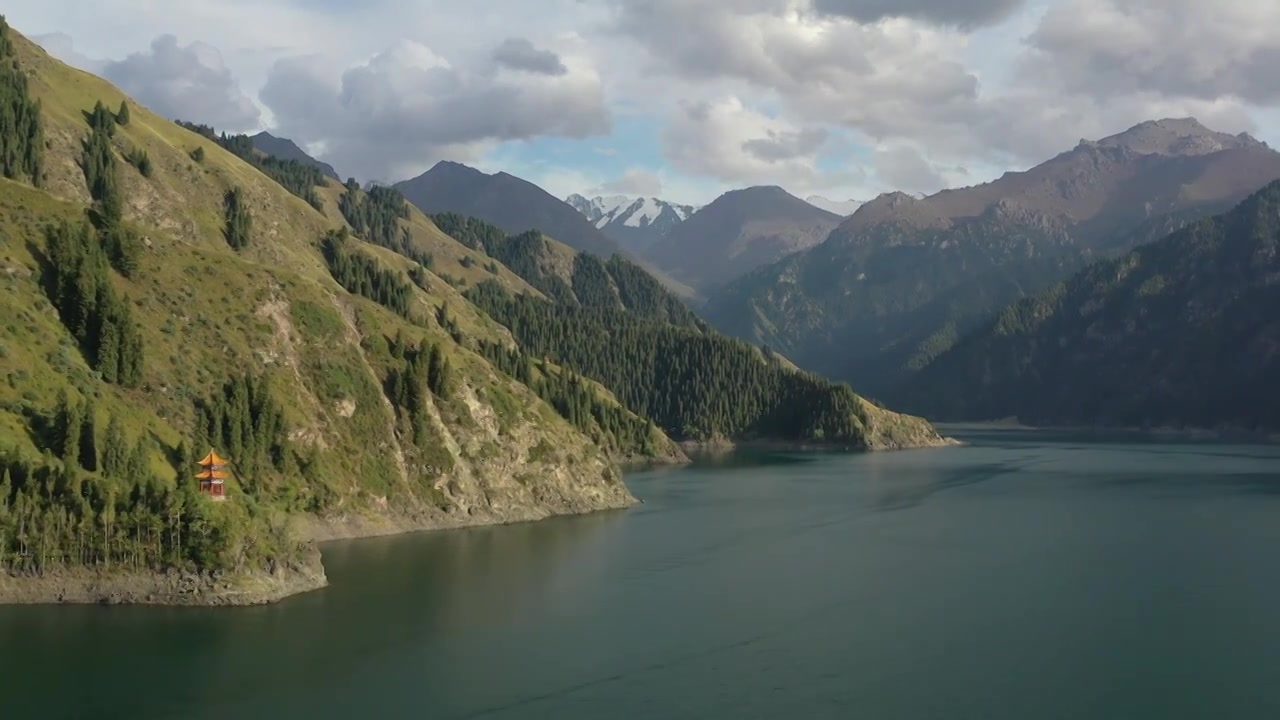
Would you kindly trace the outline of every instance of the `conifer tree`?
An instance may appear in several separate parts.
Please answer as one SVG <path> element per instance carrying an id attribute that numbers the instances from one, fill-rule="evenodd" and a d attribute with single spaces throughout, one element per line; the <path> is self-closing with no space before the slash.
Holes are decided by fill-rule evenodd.
<path id="1" fill-rule="evenodd" d="M 123 478 L 126 470 L 129 450 L 122 425 L 118 416 L 113 416 L 109 419 L 104 442 L 102 457 L 102 473 L 109 477 Z"/>
<path id="2" fill-rule="evenodd" d="M 29 95 L 27 76 L 16 63 L 14 47 L 7 22 L 0 15 L 0 174 L 11 179 L 29 177 L 33 185 L 40 187 L 43 183 L 43 160 L 44 142 L 40 104 Z"/>
<path id="3" fill-rule="evenodd" d="M 224 195 L 225 229 L 225 237 L 228 243 L 233 249 L 241 250 L 249 246 L 252 222 L 252 217 L 241 188 L 235 186 Z"/>
<path id="4" fill-rule="evenodd" d="M 57 449 L 63 462 L 70 466 L 78 466 L 81 461 L 81 441 L 84 422 L 83 411 L 80 405 L 70 400 L 64 388 L 59 394 L 58 418 Z"/>
<path id="5" fill-rule="evenodd" d="M 86 404 L 83 417 L 82 430 L 79 446 L 80 451 L 79 462 L 80 466 L 88 471 L 96 471 L 98 467 L 98 458 L 96 424 L 96 409 L 95 404 L 91 398 Z"/>
<path id="6" fill-rule="evenodd" d="M 128 125 L 130 121 L 130 111 L 127 101 L 122 99 L 118 110 L 115 116 L 116 123 L 122 126 Z"/>

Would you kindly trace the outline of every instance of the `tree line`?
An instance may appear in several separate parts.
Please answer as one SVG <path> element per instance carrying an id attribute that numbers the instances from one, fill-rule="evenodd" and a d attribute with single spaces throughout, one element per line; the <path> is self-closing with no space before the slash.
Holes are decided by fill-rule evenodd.
<path id="1" fill-rule="evenodd" d="M 514 296 L 490 280 L 466 293 L 469 299 L 509 329 L 524 348 L 604 384 L 630 410 L 653 421 L 677 439 L 764 438 L 863 445 L 867 419 L 858 398 L 848 387 L 787 369 L 745 342 L 642 318 L 616 308 L 598 308 L 552 303 L 527 296 Z"/>
<path id="2" fill-rule="evenodd" d="M 541 360 L 536 360 L 521 348 L 509 348 L 502 344 L 480 340 L 477 350 L 493 367 L 530 388 L 563 418 L 608 452 L 626 455 L 652 455 L 655 450 L 653 446 L 653 423 L 628 412 L 617 404 L 605 401 L 591 384 L 579 375 L 566 368 L 555 369 Z"/>
<path id="3" fill-rule="evenodd" d="M 196 402 L 193 443 L 196 453 L 205 448 L 217 448 L 233 461 L 236 474 L 247 490 L 254 491 L 256 478 L 271 469 L 282 471 L 291 468 L 282 407 L 274 400 L 268 379 L 245 374 L 229 380 L 213 396 Z"/>
<path id="4" fill-rule="evenodd" d="M 43 184 L 43 161 L 44 141 L 40 102 L 30 96 L 27 78 L 19 66 L 10 29 L 3 15 L 0 15 L 0 172 L 9 179 L 29 178 L 37 188 Z"/>
<path id="5" fill-rule="evenodd" d="M 552 250 L 544 235 L 535 229 L 510 236 L 496 226 L 476 218 L 450 212 L 430 216 L 441 230 L 468 247 L 485 253 L 500 262 L 550 298 L 559 303 L 574 303 L 593 308 L 611 307 L 626 310 L 641 317 L 704 330 L 709 329 L 690 309 L 640 266 L 616 254 L 607 261 L 585 252 L 576 252 L 568 281 L 550 269 L 554 265 L 546 262 Z"/>
<path id="6" fill-rule="evenodd" d="M 349 292 L 371 299 L 405 318 L 410 318 L 413 296 L 412 286 L 397 273 L 387 269 L 374 258 L 352 246 L 346 227 L 325 236 L 322 242 L 322 251 L 333 278 Z"/>
<path id="7" fill-rule="evenodd" d="M 394 408 L 399 422 L 409 428 L 406 434 L 418 448 L 426 448 L 431 440 L 428 393 L 440 399 L 447 399 L 454 391 L 455 378 L 449 362 L 439 345 L 422 341 L 414 346 L 399 334 L 387 341 L 393 364 L 384 379 L 384 392 Z"/>
<path id="8" fill-rule="evenodd" d="M 174 567 L 204 572 L 259 567 L 296 556 L 300 546 L 288 537 L 284 524 L 271 521 L 269 503 L 274 497 L 255 491 L 259 483 L 246 481 L 247 495 L 216 507 L 197 491 L 194 444 L 184 442 L 170 454 L 177 482 L 169 482 L 156 473 L 150 459 L 158 446 L 145 434 L 131 442 L 119 415 L 107 415 L 104 431 L 93 398 L 78 402 L 63 391 L 51 412 L 33 414 L 31 427 L 44 455 L 33 457 L 0 448 L 0 571 L 21 574 L 41 574 L 60 568 L 94 567 L 104 570 L 159 571 Z M 237 454 L 237 477 L 257 477 L 258 458 L 290 458 L 279 463 L 288 474 L 300 472 L 288 466 L 292 456 L 285 443 L 279 406 L 273 402 L 266 382 L 246 376 L 230 381 L 215 397 L 197 404 L 196 449 L 216 444 Z M 263 463 L 260 473 L 265 476 L 277 467 Z"/>
<path id="9" fill-rule="evenodd" d="M 61 321 L 76 339 L 85 356 L 106 382 L 135 388 L 141 381 L 144 351 L 143 340 L 128 303 L 120 298 L 112 286 L 106 253 L 95 229 L 87 223 L 72 224 L 64 221 L 46 230 L 46 252 L 49 262 L 45 285 L 48 296 L 58 310 Z"/>
<path id="10" fill-rule="evenodd" d="M 141 252 L 141 242 L 136 232 L 125 226 L 123 219 L 124 201 L 112 139 L 121 114 L 127 119 L 127 106 L 122 102 L 120 113 L 112 113 L 99 99 L 89 117 L 90 133 L 83 143 L 81 165 L 90 194 L 94 202 L 92 217 L 111 264 L 128 278 L 136 272 Z M 139 163 L 145 162 L 149 168 L 149 161 L 144 154 Z"/>
<path id="11" fill-rule="evenodd" d="M 354 178 L 350 178 L 344 186 L 344 192 L 339 201 L 340 212 L 358 236 L 373 244 L 392 249 L 399 247 L 411 248 L 412 244 L 406 230 L 399 225 L 398 220 L 409 218 L 409 208 L 402 194 L 394 188 L 376 185 L 362 192 Z"/>
<path id="12" fill-rule="evenodd" d="M 256 168 L 294 195 L 304 200 L 318 210 L 323 209 L 323 202 L 315 188 L 326 185 L 327 179 L 322 170 L 312 165 L 291 159 L 284 159 L 261 152 L 255 146 L 251 137 L 244 134 L 229 135 L 225 132 L 218 133 L 212 126 L 178 120 L 179 125 L 212 141 Z"/>
<path id="13" fill-rule="evenodd" d="M 339 204 L 342 214 L 358 236 L 371 243 L 386 248 L 414 261 L 426 269 L 434 267 L 434 257 L 416 245 L 408 227 L 399 224 L 396 220 L 409 218 L 409 209 L 402 195 L 394 188 L 374 186 L 366 193 L 362 192 L 352 177 L 345 185 Z M 415 277 L 415 283 L 425 287 L 424 282 Z"/>

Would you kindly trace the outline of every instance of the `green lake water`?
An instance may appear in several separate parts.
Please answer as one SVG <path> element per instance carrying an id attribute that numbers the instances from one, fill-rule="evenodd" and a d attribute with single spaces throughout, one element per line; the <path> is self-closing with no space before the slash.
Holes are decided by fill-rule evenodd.
<path id="1" fill-rule="evenodd" d="M 632 509 L 523 525 L 334 543 L 323 548 L 331 587 L 266 607 L 231 609 L 72 606 L 0 607 L 0 718 L 217 718 L 344 718 L 769 719 L 834 718 L 1061 719 L 1280 718 L 1280 447 L 1099 441 L 1010 430 L 971 434 L 969 447 L 868 455 L 760 455 L 686 468 L 630 473 L 626 481 L 645 503 Z"/>

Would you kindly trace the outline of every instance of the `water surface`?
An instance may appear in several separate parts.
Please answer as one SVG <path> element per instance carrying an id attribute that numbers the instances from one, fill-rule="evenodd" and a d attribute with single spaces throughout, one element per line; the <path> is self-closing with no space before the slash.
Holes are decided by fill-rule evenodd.
<path id="1" fill-rule="evenodd" d="M 336 543 L 324 547 L 331 587 L 263 608 L 0 607 L 0 718 L 594 718 L 1018 718 L 1280 718 L 1280 449 L 1274 447 L 1098 441 L 1023 431 L 975 433 L 970 447 L 888 454 L 747 456 L 716 464 L 629 474 L 627 482 L 645 503 L 633 509 L 533 524 Z"/>

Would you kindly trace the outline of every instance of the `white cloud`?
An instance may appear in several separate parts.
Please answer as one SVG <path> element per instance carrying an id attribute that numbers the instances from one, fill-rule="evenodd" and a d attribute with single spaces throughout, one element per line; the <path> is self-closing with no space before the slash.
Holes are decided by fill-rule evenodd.
<path id="1" fill-rule="evenodd" d="M 566 72 L 558 75 L 532 74 L 487 64 L 475 69 L 454 66 L 420 43 L 403 40 L 362 64 L 348 68 L 339 78 L 328 77 L 312 58 L 292 58 L 276 62 L 260 95 L 275 117 L 278 131 L 301 142 L 325 144 L 330 150 L 325 159 L 364 178 L 398 179 L 421 171 L 440 159 L 470 160 L 480 155 L 486 144 L 545 136 L 584 138 L 607 134 L 612 123 L 598 75 L 587 64 L 564 57 Z"/>
<path id="2" fill-rule="evenodd" d="M 772 118 L 746 106 L 735 96 L 712 101 L 687 104 L 671 121 L 663 133 L 663 146 L 666 157 L 675 167 L 690 173 L 711 177 L 727 182 L 757 184 L 778 184 L 808 187 L 821 180 L 816 161 L 826 134 L 813 128 L 799 127 L 783 119 Z"/>
<path id="3" fill-rule="evenodd" d="M 814 0 L 815 9 L 821 12 L 849 17 L 862 22 L 871 22 L 892 17 L 913 18 L 941 24 L 963 27 L 974 27 L 1000 21 L 1007 17 L 1023 4 L 1023 0 Z"/>
<path id="4" fill-rule="evenodd" d="M 663 183 L 661 178 L 655 173 L 649 170 L 634 168 L 630 168 L 621 177 L 601 183 L 588 191 L 591 196 L 617 194 L 634 196 L 657 197 L 662 197 L 663 191 Z"/>
<path id="5" fill-rule="evenodd" d="M 134 53 L 122 60 L 104 63 L 102 74 L 127 93 L 154 111 L 166 117 L 210 124 L 221 130 L 240 131 L 257 129 L 261 111 L 241 90 L 236 80 L 223 62 L 221 53 L 211 45 L 199 42 L 180 45 L 174 35 L 159 35 L 152 41 L 149 51 Z"/>
<path id="6" fill-rule="evenodd" d="M 1273 0 L 598 0 L 481 0 L 463 4 L 434 0 L 308 3 L 292 0 L 99 1 L 95 13 L 70 13 L 64 1 L 10 0 L 4 11 L 18 30 L 37 34 L 49 50 L 81 67 L 93 67 L 93 57 L 124 58 L 166 32 L 182 36 L 172 68 L 154 60 L 133 70 L 133 94 L 162 112 L 223 125 L 248 122 L 253 113 L 236 95 L 261 99 L 262 122 L 310 147 L 326 147 L 333 162 L 363 178 L 395 178 L 424 169 L 439 158 L 480 161 L 495 147 L 545 136 L 583 138 L 607 132 L 610 117 L 626 117 L 629 139 L 641 123 L 662 124 L 663 157 L 642 157 L 618 137 L 594 141 L 616 154 L 594 153 L 575 190 L 599 186 L 637 167 L 653 167 L 669 195 L 761 183 L 869 196 L 900 180 L 921 186 L 960 178 L 953 168 L 967 166 L 981 179 L 1043 160 L 1080 140 L 1114 133 L 1146 118 L 1193 116 L 1216 129 L 1280 139 L 1280 34 L 1280 3 Z M 109 34 L 101 32 L 102 16 L 132 19 Z M 189 74 L 206 90 L 192 94 L 177 92 Z M 506 168 L 533 177 L 547 168 L 526 164 Z M 701 102 L 709 111 L 701 121 L 689 114 Z M 837 176 L 820 170 L 842 164 L 847 169 Z M 213 61 L 205 50 L 215 47 L 223 52 Z"/>

